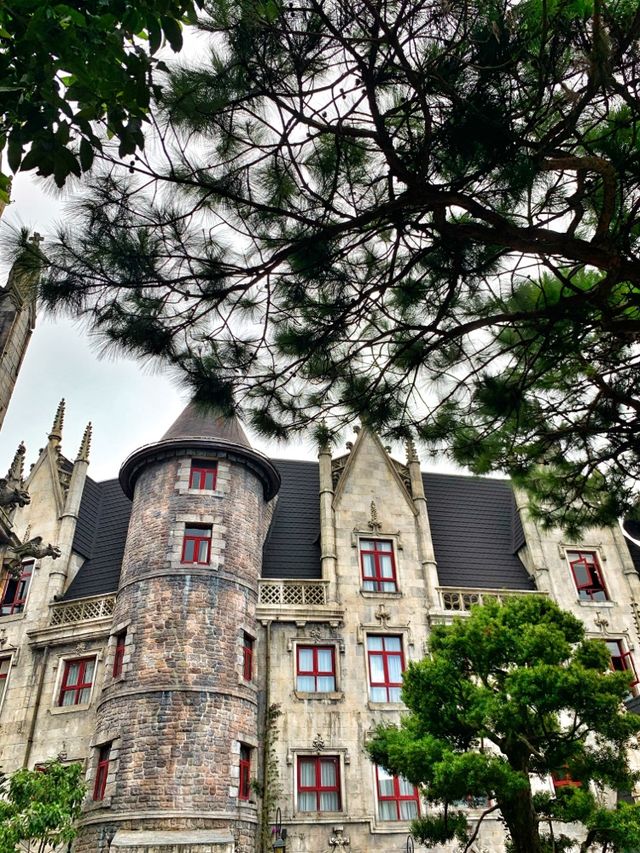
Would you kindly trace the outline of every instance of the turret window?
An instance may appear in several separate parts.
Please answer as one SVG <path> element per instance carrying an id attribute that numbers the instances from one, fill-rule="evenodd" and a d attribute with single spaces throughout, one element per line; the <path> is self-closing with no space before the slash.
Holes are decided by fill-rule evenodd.
<path id="1" fill-rule="evenodd" d="M 22 568 L 18 578 L 8 573 L 5 579 L 0 600 L 0 616 L 14 615 L 22 613 L 24 609 L 31 580 L 34 565 L 33 561 L 22 563 Z"/>
<path id="2" fill-rule="evenodd" d="M 238 798 L 241 800 L 249 800 L 251 789 L 250 776 L 251 778 L 251 748 L 245 744 L 240 744 L 239 776 Z"/>
<path id="3" fill-rule="evenodd" d="M 397 592 L 396 572 L 392 540 L 360 539 L 359 546 L 362 572 L 363 590 L 379 592 Z"/>
<path id="4" fill-rule="evenodd" d="M 111 743 L 102 745 L 99 749 L 97 766 L 93 792 L 93 801 L 101 801 L 104 799 L 109 771 L 111 748 Z"/>
<path id="5" fill-rule="evenodd" d="M 126 631 L 122 631 L 116 635 L 116 644 L 114 653 L 113 668 L 112 674 L 114 679 L 122 675 L 126 643 Z"/>
<path id="6" fill-rule="evenodd" d="M 185 564 L 209 565 L 210 561 L 210 557 L 212 533 L 211 526 L 190 526 L 185 528 L 182 551 L 181 562 Z"/>
<path id="7" fill-rule="evenodd" d="M 58 705 L 62 707 L 87 704 L 90 700 L 94 677 L 96 661 L 96 657 L 85 658 L 65 661 L 61 688 L 58 701 Z"/>
<path id="8" fill-rule="evenodd" d="M 205 490 L 212 491 L 216 489 L 217 475 L 218 467 L 216 462 L 204 460 L 192 460 L 191 465 L 189 481 L 189 489 L 196 490 Z"/>
<path id="9" fill-rule="evenodd" d="M 245 632 L 243 632 L 243 680 L 250 683 L 253 679 L 253 662 L 254 642 L 254 638 Z"/>

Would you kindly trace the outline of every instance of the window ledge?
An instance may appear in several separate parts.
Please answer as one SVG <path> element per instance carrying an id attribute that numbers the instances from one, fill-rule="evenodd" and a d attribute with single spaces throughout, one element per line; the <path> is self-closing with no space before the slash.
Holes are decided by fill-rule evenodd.
<path id="1" fill-rule="evenodd" d="M 84 805 L 83 812 L 90 812 L 105 808 L 110 808 L 111 806 L 112 796 L 106 796 L 101 800 L 97 800 L 89 799 Z"/>
<path id="2" fill-rule="evenodd" d="M 361 588 L 360 593 L 363 597 L 368 598 L 382 598 L 395 599 L 403 597 L 403 593 L 400 591 L 391 592 L 387 591 L 380 591 L 366 590 Z"/>
<path id="3" fill-rule="evenodd" d="M 579 605 L 589 608 L 596 608 L 606 607 L 611 608 L 616 606 L 616 602 L 611 600 L 601 601 L 590 601 L 579 599 L 577 599 Z"/>
<path id="4" fill-rule="evenodd" d="M 25 614 L 23 610 L 23 612 L 16 614 L 9 614 L 0 616 L 0 620 L 3 622 L 8 622 L 19 621 L 25 618 Z"/>
<path id="5" fill-rule="evenodd" d="M 341 691 L 315 692 L 309 692 L 294 690 L 294 695 L 297 699 L 304 700 L 322 700 L 339 701 L 344 699 L 344 693 Z"/>
<path id="6" fill-rule="evenodd" d="M 84 703 L 80 704 L 67 706 L 56 706 L 48 709 L 48 713 L 52 715 L 63 714 L 78 711 L 86 711 L 91 707 L 91 703 Z"/>
<path id="7" fill-rule="evenodd" d="M 294 812 L 291 819 L 298 823 L 309 823 L 313 824 L 322 823 L 334 823 L 338 820 L 345 820 L 345 811 L 326 812 Z"/>
<path id="8" fill-rule="evenodd" d="M 375 702 L 371 700 L 368 700 L 367 705 L 368 709 L 374 711 L 407 711 L 406 705 L 402 702 Z"/>

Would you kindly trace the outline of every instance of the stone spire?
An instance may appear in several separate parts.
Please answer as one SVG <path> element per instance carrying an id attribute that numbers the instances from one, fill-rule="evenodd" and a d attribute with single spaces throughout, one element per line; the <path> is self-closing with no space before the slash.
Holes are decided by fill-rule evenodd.
<path id="1" fill-rule="evenodd" d="M 23 482 L 24 476 L 24 462 L 26 450 L 24 443 L 22 441 L 18 447 L 8 472 L 7 477 L 8 481 L 15 484 Z"/>
<path id="2" fill-rule="evenodd" d="M 89 456 L 92 433 L 92 425 L 90 421 L 86 427 L 83 435 L 76 459 L 76 461 L 80 461 L 89 462 Z"/>
<path id="3" fill-rule="evenodd" d="M 63 398 L 58 405 L 54 419 L 51 431 L 48 437 L 50 442 L 57 446 L 59 445 L 62 439 L 62 433 L 65 410 L 65 400 Z"/>

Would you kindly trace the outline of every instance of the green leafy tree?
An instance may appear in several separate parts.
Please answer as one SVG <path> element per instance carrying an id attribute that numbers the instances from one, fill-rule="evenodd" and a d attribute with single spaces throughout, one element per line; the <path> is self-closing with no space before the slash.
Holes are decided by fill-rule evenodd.
<path id="1" fill-rule="evenodd" d="M 546 853 L 568 849 L 573 843 L 557 824 L 578 823 L 584 828 L 580 852 L 591 850 L 627 853 L 640 845 L 640 806 L 622 802 L 610 809 L 603 804 L 603 791 L 630 791 L 635 777 L 627 763 L 628 740 L 640 730 L 640 716 L 625 712 L 623 702 L 630 686 L 631 673 L 611 671 L 605 643 L 586 638 L 583 623 L 542 596 L 520 596 L 474 608 L 470 617 L 456 619 L 451 626 L 434 626 L 429 642 L 428 657 L 409 666 L 403 677 L 403 700 L 410 711 L 399 727 L 380 727 L 366 748 L 373 762 L 421 787 L 432 804 L 442 806 L 413 822 L 412 835 L 429 846 L 456 837 L 468 851 L 485 816 L 498 810 L 508 831 L 512 853 Z M 558 789 L 556 796 L 532 793 L 531 778 L 554 773 L 581 782 Z M 470 832 L 465 814 L 454 805 L 468 796 L 489 803 L 474 833 Z"/>
<path id="2" fill-rule="evenodd" d="M 49 0 L 11 0 L 0 5 L 0 155 L 5 150 L 11 172 L 37 170 L 39 175 L 52 176 L 60 187 L 69 175 L 79 175 L 91 167 L 95 151 L 102 149 L 102 142 L 94 122 L 104 122 L 110 135 L 118 137 L 120 157 L 132 154 L 144 145 L 143 126 L 147 119 L 151 96 L 159 92 L 159 84 L 152 74 L 162 66 L 155 56 L 164 39 L 175 52 L 182 47 L 182 20 L 187 16 L 194 17 L 197 1 L 191 0 L 70 0 L 60 3 Z M 0 175 L 0 198 L 8 202 L 9 174 Z"/>
<path id="3" fill-rule="evenodd" d="M 0 784 L 0 853 L 14 853 L 22 848 L 39 853 L 70 843 L 76 834 L 75 823 L 80 815 L 81 805 L 85 792 L 83 781 L 84 771 L 81 764 L 62 765 L 58 760 L 45 764 L 42 770 L 19 770 L 9 777 L 2 777 Z"/>
<path id="4" fill-rule="evenodd" d="M 433 448 L 452 447 L 455 458 L 479 473 L 504 469 L 529 490 L 533 510 L 548 524 L 609 523 L 635 505 L 639 477 L 640 187 L 640 9 L 636 0 L 387 0 L 209 0 L 200 28 L 211 34 L 210 52 L 193 67 L 175 68 L 156 114 L 162 134 L 155 152 L 96 181 L 49 252 L 50 272 L 43 280 L 44 302 L 87 317 L 108 342 L 145 360 L 159 359 L 187 379 L 197 398 L 244 410 L 256 429 L 279 438 L 324 421 L 330 434 L 359 415 L 388 437 L 416 436 Z"/>

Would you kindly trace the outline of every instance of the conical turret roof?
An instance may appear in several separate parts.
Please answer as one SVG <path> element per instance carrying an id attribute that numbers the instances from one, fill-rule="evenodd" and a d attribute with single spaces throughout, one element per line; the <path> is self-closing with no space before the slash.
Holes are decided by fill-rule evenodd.
<path id="1" fill-rule="evenodd" d="M 119 477 L 122 488 L 127 496 L 132 497 L 137 479 L 144 468 L 151 463 L 178 456 L 190 455 L 197 458 L 203 454 L 217 458 L 226 458 L 249 469 L 262 483 L 266 501 L 271 499 L 278 491 L 281 478 L 277 470 L 267 457 L 253 449 L 237 417 L 224 415 L 216 407 L 190 402 L 159 441 L 136 450 L 126 459 L 121 468 Z"/>
<path id="2" fill-rule="evenodd" d="M 228 417 L 221 414 L 218 409 L 191 401 L 163 436 L 161 440 L 207 439 L 226 442 L 251 449 L 251 445 L 238 419 L 234 416 Z"/>

